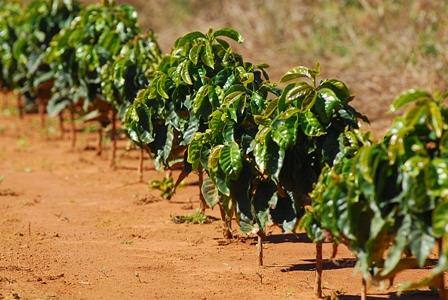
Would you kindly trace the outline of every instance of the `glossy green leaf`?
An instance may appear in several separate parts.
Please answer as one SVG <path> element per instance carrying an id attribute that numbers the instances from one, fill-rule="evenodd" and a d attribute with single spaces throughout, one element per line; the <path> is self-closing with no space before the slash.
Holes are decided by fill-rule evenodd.
<path id="1" fill-rule="evenodd" d="M 189 57 L 191 61 L 195 65 L 197 65 L 198 62 L 201 54 L 201 51 L 204 45 L 203 43 L 197 43 L 199 44 L 195 44 L 191 49 L 189 53 Z"/>
<path id="2" fill-rule="evenodd" d="M 299 78 L 303 78 L 304 77 L 308 78 L 314 82 L 315 75 L 313 71 L 308 68 L 301 66 L 294 68 L 290 70 L 284 75 L 280 78 L 280 83 L 282 83 Z"/>
<path id="3" fill-rule="evenodd" d="M 436 241 L 434 237 L 422 231 L 418 230 L 413 230 L 409 236 L 411 253 L 416 256 L 419 267 L 423 267 L 427 258 L 431 252 L 434 246 Z"/>
<path id="4" fill-rule="evenodd" d="M 425 179 L 426 186 L 430 194 L 435 196 L 444 198 L 448 200 L 448 159 L 434 158 L 430 162 L 426 170 Z"/>
<path id="5" fill-rule="evenodd" d="M 235 30 L 231 28 L 222 28 L 222 29 L 215 31 L 213 35 L 215 38 L 220 36 L 224 36 L 230 38 L 235 41 L 239 43 L 245 42 L 242 36 Z"/>
<path id="6" fill-rule="evenodd" d="M 174 47 L 176 48 L 185 46 L 185 44 L 190 43 L 196 40 L 197 39 L 201 39 L 205 40 L 207 39 L 205 35 L 203 33 L 195 31 L 196 32 L 191 32 L 186 34 L 180 38 L 176 41 Z"/>
<path id="7" fill-rule="evenodd" d="M 427 92 L 423 90 L 415 89 L 411 89 L 403 92 L 394 99 L 390 107 L 390 112 L 394 112 L 405 105 L 413 101 L 420 99 L 432 99 L 431 95 Z"/>
<path id="8" fill-rule="evenodd" d="M 323 127 L 320 123 L 317 117 L 310 111 L 306 111 L 306 112 L 300 115 L 299 119 L 303 131 L 307 136 L 314 137 L 320 136 L 325 134 L 325 131 Z"/>
<path id="9" fill-rule="evenodd" d="M 432 214 L 432 227 L 434 235 L 438 238 L 440 238 L 444 236 L 448 231 L 448 201 L 445 200 L 437 205 Z"/>
<path id="10" fill-rule="evenodd" d="M 442 135 L 443 125 L 444 125 L 440 108 L 436 103 L 433 102 L 429 104 L 429 115 L 427 121 L 428 119 L 429 124 L 434 132 L 439 139 Z"/>
<path id="11" fill-rule="evenodd" d="M 193 109 L 194 113 L 196 113 L 201 109 L 202 103 L 207 96 L 209 92 L 209 85 L 204 85 L 203 87 L 202 85 L 196 94 L 196 95 L 193 101 Z"/>
<path id="12" fill-rule="evenodd" d="M 213 209 L 219 202 L 219 197 L 218 192 L 213 182 L 209 177 L 205 177 L 202 184 L 201 188 L 201 192 L 205 200 L 210 206 Z"/>
<path id="13" fill-rule="evenodd" d="M 206 44 L 205 42 L 205 46 L 203 51 L 201 51 L 201 59 L 204 64 L 212 69 L 214 69 L 214 56 L 211 45 L 207 42 Z"/>
<path id="14" fill-rule="evenodd" d="M 237 179 L 242 168 L 242 160 L 239 147 L 236 142 L 233 142 L 228 145 L 225 145 L 222 149 L 220 153 L 219 162 L 224 173 L 232 179 Z"/>

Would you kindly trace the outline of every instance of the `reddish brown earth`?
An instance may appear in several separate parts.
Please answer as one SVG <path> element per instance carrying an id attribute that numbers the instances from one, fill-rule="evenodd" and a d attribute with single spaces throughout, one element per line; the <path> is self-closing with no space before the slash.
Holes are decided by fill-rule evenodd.
<path id="1" fill-rule="evenodd" d="M 3 108 L 0 114 L 0 174 L 4 179 L 0 186 L 0 299 L 286 299 L 315 299 L 313 292 L 315 257 L 315 245 L 309 242 L 305 234 L 285 235 L 273 227 L 264 248 L 265 266 L 257 267 L 257 252 L 253 237 L 246 238 L 236 229 L 235 234 L 241 238 L 228 242 L 222 240 L 220 221 L 201 225 L 174 224 L 171 220 L 172 216 L 191 214 L 199 207 L 197 177 L 192 175 L 171 201 L 161 200 L 159 191 L 149 191 L 147 181 L 165 176 L 155 171 L 149 160 L 145 162 L 143 183 L 139 183 L 137 173 L 138 151 L 125 152 L 126 140 L 119 141 L 118 166 L 114 171 L 109 166 L 110 151 L 107 144 L 102 156 L 98 158 L 90 148 L 95 144 L 94 133 L 79 132 L 76 151 L 70 151 L 70 140 L 59 138 L 57 121 L 48 119 L 46 129 L 40 129 L 37 115 L 26 115 L 24 121 L 4 113 L 10 111 Z M 324 264 L 324 295 L 332 299 L 359 299 L 361 275 L 354 275 L 354 257 L 347 249 L 340 247 L 338 255 L 339 267 L 328 262 Z M 383 289 L 373 286 L 369 287 L 369 299 L 397 299 L 395 292 L 400 282 L 422 278 L 429 270 L 412 270 L 399 275 L 391 289 Z M 426 290 L 406 294 L 398 299 L 438 299 L 435 294 Z M 324 257 L 330 257 L 331 244 L 324 244 Z M 207 215 L 219 218 L 219 211 L 207 210 Z M 85 128 L 86 124 L 78 124 L 79 129 Z"/>

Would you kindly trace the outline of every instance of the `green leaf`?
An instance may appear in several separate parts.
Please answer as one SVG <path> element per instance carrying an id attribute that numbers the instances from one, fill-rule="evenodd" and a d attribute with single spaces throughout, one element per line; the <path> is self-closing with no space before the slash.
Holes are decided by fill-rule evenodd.
<path id="1" fill-rule="evenodd" d="M 440 203 L 439 203 L 432 213 L 432 220 L 433 232 L 436 237 L 439 238 L 443 237 L 446 232 L 448 232 L 448 201 L 444 201 Z"/>
<path id="2" fill-rule="evenodd" d="M 415 89 L 410 89 L 398 95 L 393 101 L 390 107 L 390 112 L 394 112 L 405 105 L 412 101 L 414 101 L 420 99 L 432 99 L 431 95 L 427 92 L 423 90 Z"/>
<path id="3" fill-rule="evenodd" d="M 427 189 L 428 189 L 428 193 L 437 197 L 441 197 L 447 199 L 448 197 L 448 159 L 434 158 L 430 162 L 426 169 L 425 177 L 425 181 Z"/>
<path id="4" fill-rule="evenodd" d="M 202 51 L 201 54 L 201 59 L 204 64 L 212 69 L 214 69 L 214 55 L 212 49 L 212 48 L 209 42 L 206 42 L 205 45 L 205 51 Z"/>
<path id="5" fill-rule="evenodd" d="M 237 179 L 242 168 L 242 161 L 239 147 L 236 142 L 232 142 L 228 145 L 225 145 L 222 149 L 220 153 L 219 162 L 223 171 L 229 178 L 234 180 Z"/>
<path id="6" fill-rule="evenodd" d="M 229 38 L 239 43 L 245 42 L 242 36 L 235 30 L 231 28 L 222 28 L 222 29 L 215 31 L 213 35 L 214 37 L 215 38 L 220 36 L 224 36 Z"/>
<path id="7" fill-rule="evenodd" d="M 194 113 L 197 113 L 200 109 L 202 105 L 202 103 L 204 99 L 208 94 L 210 86 L 208 85 L 204 85 L 200 87 L 200 88 L 196 94 L 196 95 L 193 101 L 193 109 Z"/>
<path id="8" fill-rule="evenodd" d="M 201 155 L 202 143 L 202 134 L 198 133 L 196 133 L 193 139 L 189 145 L 188 148 L 188 155 L 187 159 L 188 163 L 192 164 L 193 169 L 197 171 L 198 169 L 199 164 Z"/>
<path id="9" fill-rule="evenodd" d="M 434 246 L 436 241 L 434 237 L 428 234 L 421 230 L 414 230 L 409 235 L 411 253 L 416 256 L 417 261 L 420 268 L 424 266 L 425 262 L 432 250 Z"/>
<path id="10" fill-rule="evenodd" d="M 322 89 L 326 89 L 330 92 L 335 95 L 338 100 L 343 101 L 348 98 L 351 97 L 350 93 L 347 87 L 342 81 L 335 79 L 327 79 L 323 81 L 322 81 L 317 89 L 321 92 L 325 91 Z"/>
<path id="11" fill-rule="evenodd" d="M 219 197 L 218 192 L 213 182 L 209 177 L 205 177 L 202 184 L 201 188 L 201 192 L 205 200 L 210 206 L 213 209 L 219 202 Z"/>
<path id="12" fill-rule="evenodd" d="M 440 108 L 436 103 L 433 102 L 429 104 L 429 115 L 427 121 L 428 119 L 429 124 L 434 131 L 438 139 L 442 136 L 443 125 L 444 125 L 442 116 Z"/>
<path id="13" fill-rule="evenodd" d="M 297 125 L 296 123 L 297 119 L 295 118 L 290 118 L 289 120 L 282 125 L 278 126 L 275 130 L 272 131 L 272 138 L 279 146 L 281 148 L 285 150 L 293 146 L 296 140 L 296 134 L 297 130 L 296 129 Z"/>
<path id="14" fill-rule="evenodd" d="M 190 61 L 186 61 L 182 68 L 181 69 L 181 76 L 182 78 L 187 84 L 192 85 L 193 85 L 193 82 L 190 75 L 189 71 Z"/>
<path id="15" fill-rule="evenodd" d="M 307 136 L 314 137 L 320 136 L 325 134 L 325 131 L 323 127 L 320 123 L 317 117 L 310 111 L 306 111 L 305 113 L 301 114 L 299 118 L 301 125 L 303 131 Z"/>
<path id="16" fill-rule="evenodd" d="M 399 263 L 405 248 L 408 243 L 409 234 L 410 236 L 412 222 L 411 215 L 405 215 L 405 216 L 400 227 L 397 231 L 394 241 L 390 249 L 389 249 L 387 257 L 384 263 L 384 267 L 379 274 L 382 276 L 386 276 L 393 272 L 395 268 Z"/>
<path id="17" fill-rule="evenodd" d="M 199 58 L 201 54 L 201 51 L 204 45 L 203 43 L 198 43 L 200 44 L 195 44 L 191 49 L 189 53 L 189 57 L 191 61 L 192 61 L 194 65 L 197 65 Z"/>
<path id="18" fill-rule="evenodd" d="M 310 79 L 313 83 L 315 79 L 315 75 L 313 71 L 306 67 L 300 66 L 294 68 L 290 70 L 284 75 L 280 78 L 280 83 L 283 83 L 294 79 L 301 78 L 305 77 Z"/>
<path id="19" fill-rule="evenodd" d="M 175 43 L 174 47 L 177 48 L 185 46 L 185 44 L 190 43 L 196 40 L 196 39 L 200 39 L 207 40 L 206 36 L 202 33 L 197 31 L 193 32 L 191 32 L 186 34 L 182 37 L 178 39 Z"/>

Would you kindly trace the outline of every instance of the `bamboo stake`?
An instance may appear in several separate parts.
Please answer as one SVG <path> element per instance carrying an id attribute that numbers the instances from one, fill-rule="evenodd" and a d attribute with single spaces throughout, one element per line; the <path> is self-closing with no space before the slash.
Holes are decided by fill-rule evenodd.
<path id="1" fill-rule="evenodd" d="M 317 241 L 316 246 L 316 269 L 315 274 L 316 272 L 315 281 L 314 291 L 315 295 L 319 298 L 322 298 L 322 243 Z"/>

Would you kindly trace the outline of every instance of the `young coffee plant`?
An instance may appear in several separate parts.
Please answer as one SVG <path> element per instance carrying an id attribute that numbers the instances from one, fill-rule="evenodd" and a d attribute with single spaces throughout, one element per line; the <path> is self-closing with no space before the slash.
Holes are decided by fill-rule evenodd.
<path id="1" fill-rule="evenodd" d="M 20 16 L 17 29 L 16 28 L 17 39 L 14 44 L 13 51 L 14 58 L 17 62 L 16 68 L 13 79 L 16 84 L 20 87 L 20 92 L 30 106 L 36 99 L 38 103 L 43 123 L 43 116 L 46 105 L 50 97 L 53 84 L 53 72 L 49 66 L 44 60 L 46 49 L 50 46 L 50 42 L 55 35 L 68 26 L 78 13 L 82 7 L 75 1 L 71 1 L 53 0 L 49 1 L 41 0 L 35 0 L 29 4 Z"/>
<path id="2" fill-rule="evenodd" d="M 0 51 L 0 90 L 7 90 L 11 91 L 16 87 L 13 79 L 13 75 L 17 67 L 17 62 L 13 56 L 13 47 L 14 43 L 17 39 L 16 29 L 21 10 L 20 4 L 16 1 L 0 1 Z"/>
<path id="3" fill-rule="evenodd" d="M 198 32 L 191 32 L 178 39 L 169 55 L 164 56 L 151 83 L 146 90 L 141 91 L 133 104 L 127 111 L 125 124 L 133 141 L 140 145 L 146 144 L 155 156 L 155 163 L 158 170 L 175 166 L 182 166 L 183 170 L 179 182 L 192 171 L 192 166 L 202 177 L 202 164 L 188 160 L 189 154 L 185 151 L 197 134 L 206 131 L 211 114 L 223 104 L 224 96 L 233 86 L 241 83 L 240 74 L 246 73 L 241 56 L 233 52 L 229 44 L 222 37 L 229 38 L 237 42 L 242 42 L 242 38 L 234 29 L 224 28 L 217 31 L 210 30 L 205 34 Z M 235 69 L 240 66 L 240 73 Z"/>
<path id="4" fill-rule="evenodd" d="M 89 112 L 83 119 L 88 120 L 99 120 L 102 126 L 106 126 L 110 121 L 107 115 L 109 108 L 101 89 L 101 68 L 108 62 L 113 61 L 120 51 L 124 44 L 133 39 L 141 30 L 137 22 L 137 13 L 130 5 L 116 5 L 114 1 L 103 0 L 101 5 L 91 5 L 82 10 L 78 17 L 73 20 L 68 28 L 59 33 L 53 40 L 47 52 L 46 60 L 50 65 L 55 75 L 55 81 L 52 98 L 47 108 L 50 115 L 55 115 L 68 106 L 73 116 L 75 104 L 82 104 L 82 111 L 84 115 Z"/>
<path id="5" fill-rule="evenodd" d="M 145 35 L 137 35 L 123 46 L 116 58 L 103 66 L 101 70 L 101 84 L 102 92 L 108 102 L 111 104 L 113 113 L 112 124 L 112 140 L 113 141 L 111 166 L 115 166 L 115 137 L 116 133 L 115 122 L 117 112 L 120 121 L 124 122 L 125 112 L 134 101 L 139 91 L 145 88 L 150 82 L 154 76 L 158 64 L 161 60 L 161 51 L 152 32 Z M 142 161 L 139 165 L 142 166 Z"/>
<path id="6" fill-rule="evenodd" d="M 333 239 L 348 246 L 357 257 L 359 266 L 365 282 L 370 280 L 379 281 L 389 280 L 391 285 L 396 275 L 402 270 L 435 265 L 432 276 L 417 283 L 402 284 L 401 289 L 426 285 L 433 287 L 444 293 L 443 278 L 443 271 L 448 269 L 447 250 L 441 248 L 438 264 L 429 256 L 434 247 L 442 244 L 446 226 L 445 204 L 448 199 L 448 143 L 448 111 L 442 102 L 448 95 L 437 93 L 433 95 L 421 90 L 411 90 L 400 94 L 394 101 L 390 109 L 396 110 L 409 103 L 413 103 L 402 116 L 395 119 L 390 130 L 380 143 L 370 143 L 353 137 L 343 142 L 345 150 L 338 154 L 335 164 L 331 167 L 326 167 L 311 195 L 313 199 L 312 210 L 308 211 L 303 223 L 312 239 L 317 242 L 322 241 L 324 237 L 323 229 L 331 234 Z"/>

